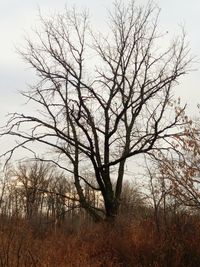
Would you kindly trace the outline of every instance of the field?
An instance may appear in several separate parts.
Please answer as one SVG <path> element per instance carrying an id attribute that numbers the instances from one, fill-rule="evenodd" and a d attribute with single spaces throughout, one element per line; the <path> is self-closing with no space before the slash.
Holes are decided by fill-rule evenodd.
<path id="1" fill-rule="evenodd" d="M 154 221 L 150 218 L 137 219 L 123 218 L 112 224 L 107 222 L 96 224 L 89 222 L 83 222 L 77 229 L 71 225 L 66 223 L 56 228 L 46 226 L 46 228 L 40 229 L 23 220 L 19 220 L 13 219 L 9 221 L 2 218 L 1 223 L 0 240 L 1 244 L 0 251 L 0 266 L 5 267 L 19 267 L 23 266 L 32 267 L 54 267 L 73 267 L 98 267 L 116 267 L 120 266 L 129 267 L 151 267 L 195 267 L 200 266 L 200 223 L 198 218 L 194 216 L 183 215 L 179 215 L 170 219 L 167 225 L 161 225 L 159 233 L 155 226 Z"/>

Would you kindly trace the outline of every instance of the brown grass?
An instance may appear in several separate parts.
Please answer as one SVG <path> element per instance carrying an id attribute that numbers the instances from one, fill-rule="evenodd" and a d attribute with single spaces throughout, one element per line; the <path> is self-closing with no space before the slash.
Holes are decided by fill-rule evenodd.
<path id="1" fill-rule="evenodd" d="M 87 225 L 82 226 L 79 230 L 73 231 L 68 231 L 66 225 L 57 230 L 47 229 L 43 234 L 37 235 L 37 229 L 29 226 L 28 223 L 20 221 L 13 221 L 0 226 L 0 266 L 19 267 L 23 266 L 46 267 L 90 267 L 116 267 L 120 266 L 129 267 L 182 267 L 196 267 L 200 266 L 200 224 L 197 219 L 189 217 L 175 219 L 166 226 L 161 227 L 160 233 L 158 233 L 152 219 L 135 220 L 123 219 L 112 225 L 107 223 Z"/>

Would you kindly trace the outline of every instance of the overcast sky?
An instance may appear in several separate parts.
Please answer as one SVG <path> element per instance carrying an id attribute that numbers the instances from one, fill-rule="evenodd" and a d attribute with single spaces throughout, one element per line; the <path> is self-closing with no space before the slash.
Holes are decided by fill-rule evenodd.
<path id="1" fill-rule="evenodd" d="M 65 5 L 71 6 L 75 4 L 79 8 L 85 8 L 89 9 L 92 19 L 97 25 L 101 25 L 102 20 L 105 21 L 107 9 L 111 7 L 113 0 L 61 0 L 57 1 L 53 0 L 42 0 L 38 1 L 34 0 L 0 0 L 0 32 L 1 36 L 0 40 L 0 125 L 6 113 L 17 110 L 18 112 L 22 107 L 23 99 L 17 91 L 26 89 L 26 84 L 34 80 L 34 77 L 15 50 L 15 46 L 23 45 L 23 35 L 30 32 L 31 28 L 38 24 L 38 7 L 43 14 L 49 14 L 58 11 L 62 11 Z M 200 59 L 200 35 L 199 31 L 200 19 L 200 0 L 154 0 L 161 9 L 160 22 L 159 22 L 161 29 L 170 33 L 178 32 L 178 25 L 184 23 L 192 53 Z M 195 114 L 195 105 L 200 102 L 200 65 L 196 64 L 194 67 L 196 70 L 182 80 L 176 91 L 176 95 L 181 97 L 183 101 L 188 103 L 188 109 L 191 114 Z M 138 0 L 137 3 L 143 3 L 147 0 Z"/>

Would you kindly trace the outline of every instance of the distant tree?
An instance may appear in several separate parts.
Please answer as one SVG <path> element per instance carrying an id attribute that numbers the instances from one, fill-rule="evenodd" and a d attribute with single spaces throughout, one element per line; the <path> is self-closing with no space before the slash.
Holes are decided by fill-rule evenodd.
<path id="1" fill-rule="evenodd" d="M 20 198 L 21 203 L 23 203 L 24 211 L 20 210 L 21 214 L 24 213 L 27 219 L 32 220 L 33 218 L 37 219 L 40 210 L 43 203 L 43 192 L 41 192 L 41 189 L 46 190 L 53 175 L 55 176 L 57 174 L 53 170 L 51 164 L 45 164 L 42 162 L 35 162 L 33 163 L 19 164 L 17 168 L 12 167 L 14 168 L 10 171 L 10 175 L 15 184 L 15 190 L 18 194 Z"/>
<path id="2" fill-rule="evenodd" d="M 138 215 L 143 215 L 147 203 L 146 202 L 146 197 L 140 188 L 135 184 L 128 181 L 125 181 L 123 184 L 123 188 L 122 192 L 121 197 L 120 214 L 126 217 L 127 219 L 127 215 L 130 217 Z"/>
<path id="3" fill-rule="evenodd" d="M 185 36 L 184 32 L 167 46 L 164 36 L 158 33 L 157 26 L 159 9 L 152 4 L 142 7 L 136 5 L 133 0 L 127 5 L 116 2 L 110 15 L 108 34 L 92 32 L 86 12 L 79 13 L 75 10 L 67 10 L 62 14 L 56 15 L 48 19 L 41 18 L 41 26 L 40 31 L 36 31 L 36 38 L 26 40 L 26 49 L 20 52 L 27 63 L 36 71 L 37 83 L 22 95 L 37 106 L 37 110 L 33 115 L 17 113 L 12 114 L 1 136 L 10 135 L 17 138 L 17 145 L 3 155 L 9 160 L 17 148 L 23 147 L 30 151 L 33 141 L 52 149 L 52 154 L 45 154 L 45 160 L 53 162 L 73 176 L 80 204 L 96 221 L 103 218 L 112 219 L 118 214 L 119 209 L 126 163 L 128 158 L 134 158 L 144 154 L 151 154 L 163 148 L 170 149 L 171 145 L 169 141 L 181 125 L 180 118 L 184 108 L 180 110 L 169 119 L 169 109 L 174 110 L 171 105 L 172 89 L 180 77 L 189 71 L 191 59 L 188 55 L 189 50 L 185 41 Z M 87 200 L 83 187 L 84 183 L 102 194 L 105 208 L 102 210 L 94 206 Z M 94 174 L 96 185 L 91 184 L 85 175 L 86 169 Z"/>
<path id="4" fill-rule="evenodd" d="M 22 217 L 27 219 L 31 222 L 42 222 L 43 219 L 54 222 L 63 222 L 66 214 L 73 211 L 78 205 L 75 196 L 76 194 L 74 185 L 70 179 L 67 180 L 63 173 L 58 171 L 58 169 L 52 164 L 41 161 L 36 161 L 34 162 L 30 162 L 20 163 L 15 167 L 11 165 L 7 174 L 4 187 L 1 188 L 1 202 L 3 203 L 1 211 L 4 215 L 9 215 L 9 213 L 14 216 Z M 11 207 L 5 211 L 4 205 Z"/>

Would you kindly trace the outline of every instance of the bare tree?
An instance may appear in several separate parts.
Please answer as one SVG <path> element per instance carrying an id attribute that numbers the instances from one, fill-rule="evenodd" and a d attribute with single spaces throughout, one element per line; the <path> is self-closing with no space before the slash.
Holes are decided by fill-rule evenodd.
<path id="1" fill-rule="evenodd" d="M 35 162 L 33 163 L 19 164 L 18 167 L 11 170 L 11 174 L 12 178 L 15 182 L 16 191 L 17 191 L 24 205 L 24 214 L 29 220 L 34 218 L 37 219 L 39 214 L 39 210 L 40 210 L 43 198 L 43 192 L 41 192 L 41 189 L 48 189 L 48 185 L 53 175 L 55 176 L 56 174 L 51 165 L 49 164 L 45 164 L 42 162 Z"/>
<path id="2" fill-rule="evenodd" d="M 0 212 L 2 212 L 3 201 L 6 189 L 7 183 L 7 174 L 1 173 L 0 176 Z"/>
<path id="3" fill-rule="evenodd" d="M 87 13 L 79 13 L 75 10 L 66 10 L 64 14 L 60 14 L 49 19 L 41 19 L 41 30 L 36 32 L 36 38 L 32 40 L 26 39 L 26 49 L 20 52 L 24 59 L 36 72 L 39 81 L 27 91 L 22 93 L 24 97 L 36 104 L 38 112 L 33 115 L 17 113 L 12 114 L 1 136 L 11 135 L 17 138 L 17 145 L 3 155 L 9 160 L 17 148 L 23 147 L 30 151 L 33 141 L 53 149 L 50 157 L 48 153 L 45 160 L 53 162 L 73 176 L 75 185 L 81 206 L 87 210 L 97 221 L 103 217 L 114 218 L 117 214 L 119 209 L 125 166 L 128 158 L 144 154 L 150 154 L 162 148 L 170 149 L 171 145 L 169 141 L 182 123 L 179 119 L 184 108 L 175 113 L 173 118 L 169 119 L 169 111 L 171 103 L 172 89 L 179 77 L 187 73 L 191 60 L 188 56 L 189 51 L 186 43 L 184 32 L 169 44 L 165 50 L 160 47 L 164 36 L 157 31 L 157 23 L 160 9 L 149 3 L 146 7 L 139 7 L 132 1 L 127 5 L 115 2 L 113 10 L 109 17 L 109 35 L 91 32 Z M 98 209 L 88 202 L 83 189 L 84 183 L 101 193 L 104 201 L 105 210 Z M 93 172 L 96 182 L 95 186 L 88 181 L 84 174 L 86 170 Z M 40 157 L 35 154 L 36 159 Z"/>
<path id="4" fill-rule="evenodd" d="M 185 135 L 181 136 L 177 135 L 176 138 L 177 140 L 176 145 L 179 152 L 179 158 L 175 155 L 163 155 L 157 163 L 157 170 L 163 171 L 163 178 L 167 181 L 170 186 L 171 193 L 176 200 L 179 206 L 187 207 L 188 209 L 199 210 L 200 206 L 200 155 L 199 122 L 194 120 L 189 122 L 191 123 L 184 128 Z"/>

